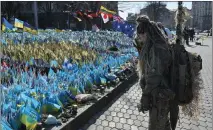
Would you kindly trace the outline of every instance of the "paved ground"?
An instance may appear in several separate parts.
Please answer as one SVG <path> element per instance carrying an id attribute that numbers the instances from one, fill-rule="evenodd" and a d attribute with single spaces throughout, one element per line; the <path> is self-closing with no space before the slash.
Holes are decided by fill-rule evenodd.
<path id="1" fill-rule="evenodd" d="M 142 92 L 137 83 L 133 86 L 126 92 L 118 98 L 108 106 L 102 111 L 97 113 L 81 130 L 147 130 L 148 124 L 148 114 L 139 113 L 136 106 L 140 99 Z M 203 60 L 203 69 L 201 73 L 204 83 L 204 89 L 202 90 L 202 94 L 201 107 L 199 108 L 201 113 L 199 118 L 197 121 L 184 116 L 181 111 L 180 118 L 181 116 L 180 123 L 178 123 L 177 130 L 212 130 L 212 38 L 207 38 L 204 42 L 204 46 L 199 46 L 192 48 L 187 47 L 187 50 L 198 53 L 202 56 Z M 192 45 L 195 43 L 189 43 Z"/>

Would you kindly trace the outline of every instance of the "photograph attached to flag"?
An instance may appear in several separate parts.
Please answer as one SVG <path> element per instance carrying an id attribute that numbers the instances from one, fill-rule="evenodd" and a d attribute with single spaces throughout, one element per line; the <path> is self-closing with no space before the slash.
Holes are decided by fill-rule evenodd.
<path id="1" fill-rule="evenodd" d="M 113 15 L 113 21 L 117 21 L 123 23 L 124 23 L 124 19 L 117 15 Z"/>
<path id="2" fill-rule="evenodd" d="M 24 22 L 16 18 L 15 17 L 15 21 L 14 26 L 18 28 L 23 28 L 24 24 Z"/>
<path id="3" fill-rule="evenodd" d="M 109 21 L 109 17 L 108 14 L 104 13 L 101 13 L 102 18 L 104 23 L 107 23 Z"/>

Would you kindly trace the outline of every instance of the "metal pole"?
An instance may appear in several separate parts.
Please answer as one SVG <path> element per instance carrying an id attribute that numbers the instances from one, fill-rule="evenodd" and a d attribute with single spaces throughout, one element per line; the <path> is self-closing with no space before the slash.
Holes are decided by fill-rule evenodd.
<path id="1" fill-rule="evenodd" d="M 33 7 L 34 9 L 34 14 L 35 26 L 37 30 L 38 28 L 38 20 L 37 7 L 37 1 L 34 1 Z"/>
<path id="2" fill-rule="evenodd" d="M 69 12 L 68 13 L 68 29 L 70 29 L 70 23 Z"/>

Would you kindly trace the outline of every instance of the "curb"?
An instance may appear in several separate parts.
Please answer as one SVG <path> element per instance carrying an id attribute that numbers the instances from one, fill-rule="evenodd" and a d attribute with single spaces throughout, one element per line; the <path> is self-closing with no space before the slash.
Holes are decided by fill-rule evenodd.
<path id="1" fill-rule="evenodd" d="M 79 129 L 90 120 L 90 118 L 96 114 L 96 113 L 100 111 L 113 101 L 116 97 L 120 95 L 126 91 L 136 82 L 137 82 L 138 78 L 136 72 L 133 72 L 126 80 L 120 83 L 110 92 L 104 96 L 94 104 L 92 105 L 87 109 L 73 119 L 62 125 L 62 126 L 52 128 L 55 130 L 77 130 Z"/>

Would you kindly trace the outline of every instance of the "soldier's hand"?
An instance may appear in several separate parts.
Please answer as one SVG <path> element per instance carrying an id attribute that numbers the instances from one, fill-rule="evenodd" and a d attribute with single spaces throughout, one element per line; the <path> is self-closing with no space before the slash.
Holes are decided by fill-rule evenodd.
<path id="1" fill-rule="evenodd" d="M 139 106 L 139 111 L 142 111 L 144 114 L 146 110 L 147 112 L 150 108 L 150 96 L 146 95 L 142 95 L 141 102 L 141 104 Z"/>
<path id="2" fill-rule="evenodd" d="M 140 102 L 137 106 L 139 112 L 141 112 L 145 114 L 145 112 L 149 110 L 149 108 L 145 108 Z"/>

